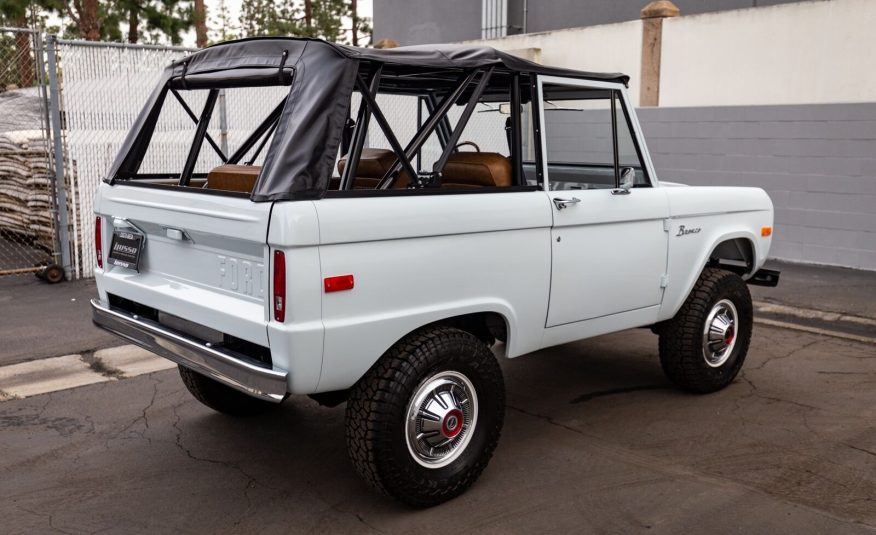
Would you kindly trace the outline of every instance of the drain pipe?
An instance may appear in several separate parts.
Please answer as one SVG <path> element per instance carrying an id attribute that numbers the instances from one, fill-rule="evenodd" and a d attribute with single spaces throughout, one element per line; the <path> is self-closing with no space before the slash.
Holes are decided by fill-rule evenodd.
<path id="1" fill-rule="evenodd" d="M 528 0 L 523 0 L 523 14 L 522 29 L 522 33 L 525 34 L 527 33 L 528 9 Z"/>
<path id="2" fill-rule="evenodd" d="M 655 0 L 644 7 L 640 13 L 642 21 L 642 40 L 640 94 L 640 106 L 658 106 L 660 85 L 663 19 L 667 18 L 680 16 L 680 9 L 669 0 Z"/>

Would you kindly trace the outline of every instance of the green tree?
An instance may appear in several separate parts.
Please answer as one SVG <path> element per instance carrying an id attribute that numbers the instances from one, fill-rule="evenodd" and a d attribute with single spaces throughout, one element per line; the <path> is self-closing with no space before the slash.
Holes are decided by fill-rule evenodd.
<path id="1" fill-rule="evenodd" d="M 354 9 L 357 2 L 349 0 L 281 0 L 274 2 L 267 0 L 244 0 L 242 6 L 242 33 L 247 36 L 291 36 L 320 38 L 335 42 L 349 43 L 354 40 L 359 44 L 359 35 L 370 34 L 369 19 L 359 17 Z"/>
<path id="2" fill-rule="evenodd" d="M 210 21 L 210 26 L 212 30 L 210 33 L 210 42 L 214 43 L 237 39 L 239 34 L 240 27 L 233 20 L 227 4 L 225 0 L 220 0 L 214 16 Z"/>
<path id="3" fill-rule="evenodd" d="M 181 34 L 191 28 L 196 23 L 192 0 L 116 0 L 107 4 L 107 18 L 112 20 L 111 25 L 118 31 L 119 25 L 127 24 L 127 42 L 136 43 L 144 41 L 158 43 L 166 39 L 175 45 L 181 44 L 182 40 Z M 110 40 L 121 41 L 120 31 L 118 37 L 107 32 L 106 37 Z"/>
<path id="4" fill-rule="evenodd" d="M 7 34 L 2 34 L 0 41 L 0 70 L 2 74 L 0 78 L 0 90 L 12 84 L 22 87 L 29 87 L 35 84 L 35 66 L 31 50 L 31 33 L 20 32 L 11 37 Z M 31 7 L 31 0 L 0 0 L 0 26 L 7 26 L 23 28 L 28 28 L 28 14 Z"/>

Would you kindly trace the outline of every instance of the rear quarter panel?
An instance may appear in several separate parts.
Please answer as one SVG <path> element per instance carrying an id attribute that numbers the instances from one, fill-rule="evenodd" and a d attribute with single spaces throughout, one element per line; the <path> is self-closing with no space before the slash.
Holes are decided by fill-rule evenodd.
<path id="1" fill-rule="evenodd" d="M 669 238 L 667 263 L 668 283 L 659 315 L 660 321 L 673 317 L 686 299 L 716 246 L 723 241 L 736 238 L 744 238 L 752 242 L 754 255 L 754 267 L 751 274 L 763 265 L 770 249 L 771 237 L 761 237 L 761 227 L 773 227 L 773 205 L 767 194 L 761 188 L 721 187 L 666 187 L 670 207 Z M 687 230 L 700 229 L 695 233 L 684 234 L 680 232 L 682 225 Z"/>
<path id="2" fill-rule="evenodd" d="M 551 207 L 543 191 L 452 195 L 323 199 L 315 203 L 320 225 L 319 259 L 322 277 L 353 274 L 356 286 L 350 291 L 323 293 L 321 306 L 325 335 L 322 371 L 317 391 L 344 389 L 356 382 L 385 351 L 406 334 L 419 327 L 452 316 L 477 312 L 498 312 L 509 323 L 508 357 L 538 349 L 545 323 L 550 283 L 550 243 Z"/>

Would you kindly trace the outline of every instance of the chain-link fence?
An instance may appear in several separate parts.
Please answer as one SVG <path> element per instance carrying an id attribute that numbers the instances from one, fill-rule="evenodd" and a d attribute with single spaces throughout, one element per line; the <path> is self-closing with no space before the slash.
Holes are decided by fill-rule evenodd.
<path id="1" fill-rule="evenodd" d="M 56 234 L 56 211 L 48 119 L 46 76 L 42 35 L 26 29 L 0 28 L 0 276 L 42 271 L 48 265 L 59 263 L 59 245 Z"/>
<path id="2" fill-rule="evenodd" d="M 92 198 L 147 98 L 157 84 L 164 69 L 170 62 L 192 51 L 184 48 L 126 45 L 59 40 L 49 38 L 48 43 L 57 57 L 58 87 L 61 124 L 60 132 L 64 156 L 64 174 L 66 178 L 69 212 L 70 270 L 75 277 L 91 277 L 95 262 L 93 242 L 94 220 Z M 160 134 L 166 139 L 166 151 L 156 151 L 147 165 L 160 165 L 162 160 L 173 158 L 172 147 L 187 147 L 190 136 L 188 132 L 165 131 Z M 181 112 L 175 120 L 188 119 Z"/>
<path id="3" fill-rule="evenodd" d="M 92 199 L 102 179 L 109 168 L 131 126 L 169 63 L 194 51 L 186 48 L 111 44 L 48 39 L 56 48 L 58 63 L 60 104 L 65 173 L 67 177 L 70 213 L 71 270 L 76 276 L 87 277 L 92 275 L 95 262 L 93 243 L 94 221 Z M 222 91 L 208 129 L 226 155 L 233 153 L 289 91 L 287 87 L 271 88 L 236 88 Z M 139 171 L 145 173 L 178 173 L 186 158 L 196 125 L 181 103 L 170 97 L 163 107 L 151 142 Z M 222 163 L 217 153 L 205 147 L 200 153 L 194 172 L 206 172 Z M 178 91 L 187 107 L 197 113 L 203 108 L 207 92 L 203 90 Z M 266 155 L 263 150 L 252 164 L 259 165 Z"/>

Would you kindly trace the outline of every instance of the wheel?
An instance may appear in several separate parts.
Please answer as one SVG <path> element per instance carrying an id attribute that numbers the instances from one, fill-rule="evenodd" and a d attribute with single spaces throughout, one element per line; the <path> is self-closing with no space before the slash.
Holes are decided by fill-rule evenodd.
<path id="1" fill-rule="evenodd" d="M 65 275 L 62 267 L 56 264 L 50 264 L 43 269 L 41 274 L 41 278 L 52 284 L 60 282 L 63 280 Z"/>
<path id="2" fill-rule="evenodd" d="M 744 281 L 736 273 L 714 268 L 706 268 L 676 316 L 660 327 L 659 350 L 661 365 L 668 378 L 682 389 L 697 393 L 707 393 L 719 390 L 731 383 L 743 365 L 749 346 L 752 332 L 753 310 L 750 293 Z"/>
<path id="3" fill-rule="evenodd" d="M 280 405 L 252 397 L 180 365 L 179 372 L 184 384 L 192 395 L 200 402 L 216 411 L 233 416 L 250 416 L 260 414 L 272 409 Z"/>
<path id="4" fill-rule="evenodd" d="M 375 488 L 400 501 L 416 507 L 432 506 L 458 496 L 474 483 L 487 465 L 498 442 L 504 418 L 504 383 L 498 363 L 486 345 L 470 333 L 452 327 L 438 326 L 421 329 L 401 340 L 380 359 L 351 390 L 346 411 L 346 438 L 349 455 L 359 474 Z"/>

